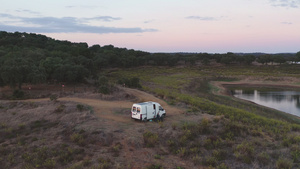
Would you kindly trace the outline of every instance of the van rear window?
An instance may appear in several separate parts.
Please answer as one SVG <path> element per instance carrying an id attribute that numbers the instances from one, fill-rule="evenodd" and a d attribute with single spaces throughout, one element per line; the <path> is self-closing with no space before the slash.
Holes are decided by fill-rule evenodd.
<path id="1" fill-rule="evenodd" d="M 132 108 L 132 112 L 136 112 L 136 107 L 135 106 Z"/>
<path id="2" fill-rule="evenodd" d="M 137 113 L 140 113 L 140 109 L 141 108 L 137 107 Z"/>

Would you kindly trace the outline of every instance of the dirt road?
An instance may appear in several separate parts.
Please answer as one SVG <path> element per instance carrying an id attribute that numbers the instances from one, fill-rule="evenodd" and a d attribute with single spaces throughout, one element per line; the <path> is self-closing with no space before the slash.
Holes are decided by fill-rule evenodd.
<path id="1" fill-rule="evenodd" d="M 131 121 L 130 114 L 131 116 L 130 111 L 131 107 L 134 102 L 128 101 L 109 101 L 97 99 L 80 98 L 76 97 L 64 97 L 57 99 L 60 101 L 70 101 L 88 105 L 92 107 L 96 116 L 98 117 L 116 121 L 121 122 L 129 122 Z M 138 98 L 138 102 L 153 101 L 158 102 L 163 106 L 167 113 L 168 118 L 169 117 L 173 117 L 171 116 L 182 114 L 184 111 L 178 108 L 169 105 L 164 101 L 148 93 L 135 89 L 126 88 L 122 88 L 123 91 Z M 45 98 L 43 99 L 30 99 L 26 101 L 48 101 L 49 99 L 50 98 Z M 129 118 L 124 118 L 124 117 L 128 117 Z"/>

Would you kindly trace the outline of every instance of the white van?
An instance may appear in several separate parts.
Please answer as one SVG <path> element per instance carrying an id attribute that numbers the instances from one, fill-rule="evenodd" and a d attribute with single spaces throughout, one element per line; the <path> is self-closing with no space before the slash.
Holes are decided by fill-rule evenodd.
<path id="1" fill-rule="evenodd" d="M 150 102 L 137 103 L 133 104 L 131 111 L 132 117 L 133 119 L 137 119 L 143 121 L 145 121 L 157 118 L 158 117 L 164 118 L 166 116 L 166 112 L 160 104 L 156 102 L 154 102 L 148 101 Z"/>

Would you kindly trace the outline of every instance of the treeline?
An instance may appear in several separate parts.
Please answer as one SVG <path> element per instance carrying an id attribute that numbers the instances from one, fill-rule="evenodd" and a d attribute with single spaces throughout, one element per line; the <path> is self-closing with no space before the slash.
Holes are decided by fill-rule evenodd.
<path id="1" fill-rule="evenodd" d="M 229 52 L 225 54 L 216 54 L 200 53 L 194 54 L 174 53 L 152 53 L 123 48 L 118 48 L 111 45 L 102 46 L 98 45 L 94 45 L 89 47 L 87 43 L 74 43 L 67 41 L 61 41 L 53 39 L 43 35 L 23 33 L 18 32 L 12 33 L 0 31 L 0 85 L 9 85 L 12 87 L 20 87 L 24 83 L 40 83 L 48 81 L 76 83 L 83 82 L 86 78 L 91 77 L 97 79 L 97 75 L 103 68 L 128 68 L 148 65 L 153 66 L 175 66 L 179 64 L 194 65 L 199 62 L 204 65 L 208 65 L 214 62 L 222 64 L 251 64 L 255 61 L 263 64 L 270 63 L 284 63 L 287 61 L 291 61 L 295 62 L 300 61 L 300 53 L 288 57 L 281 55 L 263 55 L 259 56 L 253 55 L 240 55 Z"/>

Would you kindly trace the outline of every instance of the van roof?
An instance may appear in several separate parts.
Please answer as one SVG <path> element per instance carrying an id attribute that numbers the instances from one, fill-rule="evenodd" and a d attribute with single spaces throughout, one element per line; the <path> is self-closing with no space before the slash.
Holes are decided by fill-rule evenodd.
<path id="1" fill-rule="evenodd" d="M 150 105 L 154 103 L 155 103 L 157 102 L 147 101 L 149 102 L 136 103 L 134 104 L 137 105 L 149 105 L 150 103 Z"/>

